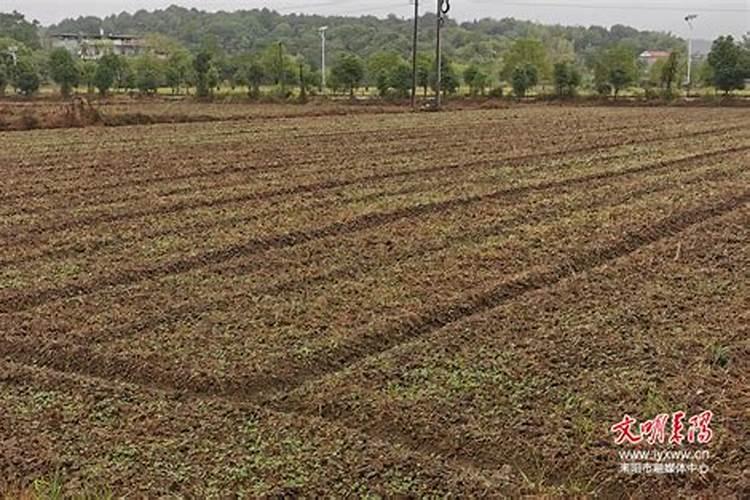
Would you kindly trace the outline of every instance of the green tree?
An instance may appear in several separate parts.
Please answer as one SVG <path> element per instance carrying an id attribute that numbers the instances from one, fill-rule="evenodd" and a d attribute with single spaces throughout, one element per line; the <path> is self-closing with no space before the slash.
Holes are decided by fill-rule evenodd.
<path id="1" fill-rule="evenodd" d="M 471 64 L 465 68 L 463 74 L 463 79 L 466 84 L 469 85 L 471 94 L 474 95 L 475 93 L 471 83 L 477 74 L 480 70 L 476 64 Z"/>
<path id="2" fill-rule="evenodd" d="M 49 56 L 48 66 L 51 79 L 60 86 L 60 91 L 63 97 L 68 97 L 73 89 L 80 81 L 80 70 L 76 61 L 68 50 L 61 48 L 53 49 Z"/>
<path id="3" fill-rule="evenodd" d="M 41 79 L 38 70 L 29 58 L 20 58 L 17 63 L 14 70 L 14 78 L 13 85 L 20 93 L 26 96 L 30 96 L 37 92 L 41 84 Z"/>
<path id="4" fill-rule="evenodd" d="M 511 81 L 514 93 L 517 97 L 521 98 L 525 97 L 528 91 L 532 88 L 537 85 L 539 80 L 537 67 L 532 64 L 526 64 L 516 67 L 513 71 L 511 77 Z"/>
<path id="5" fill-rule="evenodd" d="M 475 96 L 478 95 L 484 95 L 486 89 L 490 84 L 490 80 L 489 75 L 485 72 L 476 64 L 469 64 L 464 71 L 463 76 L 464 82 L 469 86 L 471 95 Z"/>
<path id="6" fill-rule="evenodd" d="M 138 81 L 136 80 L 135 65 L 132 59 L 128 59 L 124 57 L 120 57 L 115 80 L 115 84 L 119 90 L 126 91 L 126 92 L 132 89 L 138 88 Z"/>
<path id="7" fill-rule="evenodd" d="M 537 72 L 539 80 L 550 80 L 552 76 L 552 70 L 546 50 L 543 43 L 539 40 L 531 38 L 523 38 L 515 41 L 507 53 L 503 56 L 503 66 L 502 75 L 504 79 L 509 80 L 517 68 L 529 64 L 537 68 Z"/>
<path id="8" fill-rule="evenodd" d="M 352 54 L 342 54 L 336 61 L 332 68 L 331 73 L 332 79 L 342 87 L 348 90 L 350 96 L 354 97 L 355 90 L 360 87 L 365 78 L 365 66 L 361 59 L 357 56 Z"/>
<path id="9" fill-rule="evenodd" d="M 238 82 L 247 86 L 249 97 L 256 98 L 260 96 L 260 89 L 266 77 L 263 65 L 255 57 L 242 63 L 239 69 Z"/>
<path id="10" fill-rule="evenodd" d="M 113 86 L 115 83 L 121 70 L 122 66 L 120 59 L 117 55 L 111 54 L 107 54 L 100 59 L 97 64 L 94 76 L 94 86 L 98 89 L 101 96 L 105 96 Z"/>
<path id="11" fill-rule="evenodd" d="M 427 97 L 432 72 L 435 65 L 431 58 L 425 54 L 419 54 L 417 62 L 417 85 L 423 89 L 423 95 Z"/>
<path id="12" fill-rule="evenodd" d="M 14 11 L 11 13 L 0 13 L 0 32 L 3 36 L 14 40 L 21 43 L 26 47 L 33 50 L 37 50 L 42 48 L 38 32 L 38 21 L 28 22 L 23 14 Z"/>
<path id="13" fill-rule="evenodd" d="M 734 90 L 744 89 L 745 69 L 743 66 L 743 48 L 736 42 L 732 36 L 722 36 L 713 42 L 711 50 L 708 56 L 708 63 L 711 67 L 713 76 L 713 86 L 727 94 Z"/>
<path id="14" fill-rule="evenodd" d="M 156 92 L 161 85 L 163 80 L 163 74 L 160 62 L 154 55 L 146 54 L 136 59 L 134 63 L 134 69 L 136 77 L 136 86 L 141 93 L 146 94 L 151 94 Z"/>
<path id="15" fill-rule="evenodd" d="M 621 90 L 633 82 L 633 78 L 629 75 L 625 69 L 618 67 L 610 70 L 608 82 L 612 88 L 614 93 L 614 97 L 616 98 Z"/>
<path id="16" fill-rule="evenodd" d="M 566 63 L 573 63 L 576 59 L 575 45 L 572 41 L 566 38 L 558 36 L 554 36 L 553 38 L 546 40 L 545 45 L 550 61 L 554 64 L 565 62 Z"/>
<path id="17" fill-rule="evenodd" d="M 14 61 L 14 54 L 16 60 L 25 59 L 33 64 L 35 54 L 24 44 L 18 41 L 8 37 L 0 36 L 0 95 L 4 95 L 7 85 L 13 85 L 16 79 L 16 73 L 17 67 Z"/>
<path id="18" fill-rule="evenodd" d="M 673 88 L 679 77 L 680 71 L 680 60 L 677 52 L 673 51 L 665 61 L 661 69 L 660 78 L 660 83 L 665 93 L 665 97 L 670 98 L 672 97 Z"/>
<path id="19" fill-rule="evenodd" d="M 408 96 L 410 92 L 412 75 L 410 66 L 405 59 L 395 52 L 380 52 L 373 55 L 369 60 L 367 66 L 367 74 L 370 84 L 374 84 L 381 96 L 387 96 L 392 92 L 399 97 L 403 97 Z"/>
<path id="20" fill-rule="evenodd" d="M 281 94 L 286 94 L 286 86 L 297 80 L 298 67 L 293 59 L 288 54 L 283 43 L 275 43 L 268 46 L 261 55 L 261 62 L 264 68 L 264 72 L 272 79 L 273 83 L 279 87 L 278 90 Z"/>
<path id="21" fill-rule="evenodd" d="M 746 79 L 750 78 L 750 47 L 743 47 L 741 54 L 741 65 L 743 74 Z M 750 39 L 745 38 L 749 41 Z"/>
<path id="22" fill-rule="evenodd" d="M 11 80 L 10 76 L 10 72 L 8 67 L 4 62 L 0 61 L 0 96 L 4 96 L 7 87 Z"/>
<path id="23" fill-rule="evenodd" d="M 378 73 L 375 81 L 375 85 L 377 89 L 380 96 L 383 97 L 387 95 L 390 88 L 390 71 L 383 71 Z"/>
<path id="24" fill-rule="evenodd" d="M 260 94 L 260 89 L 266 76 L 263 66 L 257 60 L 253 60 L 245 69 L 245 77 L 247 81 L 249 91 L 254 97 L 258 97 Z"/>
<path id="25" fill-rule="evenodd" d="M 553 70 L 555 86 L 558 97 L 573 96 L 575 95 L 578 87 L 580 86 L 582 78 L 580 73 L 576 67 L 572 64 L 567 62 L 559 62 L 554 65 L 554 70 Z"/>
<path id="26" fill-rule="evenodd" d="M 207 83 L 212 94 L 214 90 L 219 90 L 221 83 L 221 74 L 219 70 L 216 66 L 212 66 L 209 71 L 207 77 Z"/>
<path id="27" fill-rule="evenodd" d="M 596 88 L 602 94 L 608 91 L 613 92 L 616 99 L 621 90 L 636 81 L 639 71 L 636 56 L 631 47 L 622 44 L 618 44 L 603 51 L 595 62 L 594 75 Z"/>
<path id="28" fill-rule="evenodd" d="M 711 66 L 707 60 L 703 60 L 703 61 L 699 63 L 695 71 L 695 75 L 694 80 L 698 82 L 702 85 L 708 87 L 713 86 L 713 82 L 714 78 L 713 70 Z"/>
<path id="29" fill-rule="evenodd" d="M 369 84 L 375 85 L 383 95 L 389 89 L 388 81 L 393 70 L 397 66 L 405 61 L 398 52 L 392 51 L 380 51 L 369 57 L 367 61 L 367 73 Z"/>
<path id="30" fill-rule="evenodd" d="M 177 50 L 169 55 L 164 68 L 164 74 L 165 82 L 172 90 L 172 94 L 178 94 L 182 86 L 187 84 L 192 65 L 190 54 L 186 51 L 182 50 Z"/>
<path id="31" fill-rule="evenodd" d="M 443 95 L 446 96 L 454 94 L 458 91 L 461 82 L 458 74 L 454 66 L 448 57 L 443 56 L 441 59 L 442 72 L 441 70 L 441 87 Z M 430 81 L 433 91 L 435 91 L 437 86 L 437 76 L 434 66 L 431 72 Z"/>
<path id="32" fill-rule="evenodd" d="M 404 61 L 400 61 L 396 66 L 391 69 L 389 76 L 389 86 L 395 93 L 397 97 L 404 98 L 409 96 L 412 88 L 412 67 Z"/>
<path id="33" fill-rule="evenodd" d="M 668 59 L 662 58 L 655 60 L 648 69 L 648 78 L 647 82 L 646 82 L 648 86 L 662 86 L 662 75 Z"/>
<path id="34" fill-rule="evenodd" d="M 219 80 L 222 82 L 227 82 L 232 90 L 236 89 L 236 88 L 239 83 L 236 78 L 239 68 L 239 63 L 236 57 L 223 57 L 217 58 L 215 65 L 219 75 Z"/>

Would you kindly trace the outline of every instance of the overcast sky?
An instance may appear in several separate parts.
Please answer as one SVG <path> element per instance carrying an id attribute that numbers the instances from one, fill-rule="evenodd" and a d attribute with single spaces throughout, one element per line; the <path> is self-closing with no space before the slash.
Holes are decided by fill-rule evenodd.
<path id="1" fill-rule="evenodd" d="M 740 35 L 750 30 L 750 0 L 507 0 L 452 0 L 452 16 L 461 20 L 468 20 L 485 17 L 509 17 L 570 25 L 610 25 L 620 23 L 644 29 L 670 31 L 683 36 L 688 33 L 683 17 L 689 13 L 696 13 L 700 16 L 694 29 L 697 38 L 711 38 L 728 33 Z M 231 10 L 267 7 L 284 13 L 295 12 L 353 15 L 372 14 L 382 16 L 391 13 L 407 18 L 412 11 L 411 0 L 199 0 L 0 0 L 0 11 L 17 10 L 47 25 L 68 17 L 83 15 L 105 16 L 125 10 L 131 12 L 144 8 L 151 10 L 175 4 L 207 10 Z M 423 12 L 435 9 L 435 0 L 421 0 Z"/>

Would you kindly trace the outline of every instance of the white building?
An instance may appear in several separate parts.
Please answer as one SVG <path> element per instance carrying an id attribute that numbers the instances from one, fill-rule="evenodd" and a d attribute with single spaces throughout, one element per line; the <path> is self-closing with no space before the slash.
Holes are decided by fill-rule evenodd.
<path id="1" fill-rule="evenodd" d="M 639 55 L 639 59 L 645 63 L 648 68 L 654 65 L 657 61 L 669 58 L 671 53 L 667 51 L 644 51 Z"/>
<path id="2" fill-rule="evenodd" d="M 107 54 L 113 54 L 128 57 L 137 56 L 145 51 L 145 43 L 139 38 L 134 36 L 122 35 L 95 35 L 65 34 L 59 34 L 51 35 L 53 49 L 54 48 L 62 47 L 68 50 L 73 54 L 85 60 L 97 60 Z"/>

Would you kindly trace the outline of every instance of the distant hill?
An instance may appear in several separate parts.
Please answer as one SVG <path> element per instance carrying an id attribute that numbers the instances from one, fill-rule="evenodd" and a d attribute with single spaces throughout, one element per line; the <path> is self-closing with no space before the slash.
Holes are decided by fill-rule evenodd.
<path id="1" fill-rule="evenodd" d="M 87 17 L 68 19 L 49 27 L 48 33 L 74 32 L 90 34 L 99 32 L 137 34 L 160 33 L 176 39 L 192 49 L 207 45 L 219 49 L 229 55 L 261 50 L 273 43 L 283 42 L 290 53 L 300 55 L 314 64 L 318 61 L 320 46 L 318 28 L 325 25 L 330 27 L 328 37 L 331 54 L 346 51 L 365 57 L 382 50 L 394 50 L 407 56 L 411 47 L 412 22 L 392 15 L 384 19 L 371 16 L 353 17 L 283 14 L 267 9 L 212 13 L 172 6 L 166 9 L 150 12 L 142 10 L 132 14 L 124 13 L 103 18 Z M 611 28 L 550 26 L 512 19 L 483 19 L 478 21 L 459 23 L 449 21 L 445 34 L 445 50 L 447 56 L 463 63 L 470 62 L 489 64 L 495 62 L 514 39 L 531 36 L 541 39 L 552 53 L 573 51 L 584 60 L 599 48 L 617 42 L 629 43 L 636 50 L 668 50 L 684 46 L 684 41 L 670 34 L 637 30 L 629 27 L 617 25 Z M 436 21 L 433 13 L 423 16 L 420 42 L 422 50 L 432 50 Z"/>

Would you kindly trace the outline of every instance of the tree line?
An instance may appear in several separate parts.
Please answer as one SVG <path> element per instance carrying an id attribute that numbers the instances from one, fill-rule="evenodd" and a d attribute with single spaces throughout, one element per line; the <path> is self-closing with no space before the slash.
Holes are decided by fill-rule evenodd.
<path id="1" fill-rule="evenodd" d="M 228 49 L 210 37 L 195 45 L 183 41 L 190 31 L 183 33 L 181 40 L 162 33 L 144 35 L 147 52 L 137 57 L 127 58 L 109 54 L 96 61 L 79 59 L 62 47 L 47 51 L 38 24 L 28 22 L 19 14 L 0 14 L 0 95 L 10 86 L 21 94 L 32 95 L 45 81 L 57 84 L 62 95 L 69 95 L 76 87 L 105 95 L 113 90 L 152 93 L 166 86 L 175 94 L 195 92 L 199 96 L 211 96 L 221 85 L 245 89 L 250 97 L 260 97 L 264 90 L 286 98 L 295 92 L 302 97 L 320 91 L 319 40 L 315 39 L 316 52 L 312 60 L 295 48 L 289 37 L 248 50 Z M 538 88 L 564 97 L 576 95 L 580 89 L 617 97 L 622 90 L 635 85 L 645 88 L 648 95 L 672 96 L 685 78 L 686 56 L 682 44 L 677 44 L 669 56 L 648 68 L 638 58 L 640 48 L 636 43 L 643 32 L 614 26 L 609 32 L 617 40 L 599 45 L 533 31 L 506 43 L 502 52 L 476 53 L 466 60 L 456 56 L 465 49 L 476 51 L 475 40 L 449 45 L 443 58 L 442 87 L 446 95 L 455 94 L 463 84 L 471 95 L 501 95 L 507 87 L 519 98 Z M 332 63 L 327 73 L 328 91 L 353 95 L 359 88 L 375 89 L 380 96 L 400 98 L 409 95 L 412 83 L 411 63 L 406 52 L 385 46 L 364 55 L 352 48 L 338 48 L 332 43 Z M 721 37 L 715 41 L 707 59 L 695 69 L 694 80 L 699 85 L 711 85 L 724 92 L 742 88 L 746 78 L 750 78 L 750 39 L 736 41 L 731 37 Z M 425 95 L 434 87 L 436 69 L 429 48 L 420 51 L 417 63 L 417 85 Z M 533 23 L 483 20 L 454 27 L 454 35 L 473 30 L 490 33 L 499 26 L 506 26 L 498 33 L 506 33 L 519 27 L 540 26 Z M 186 9 L 172 7 L 163 12 L 123 14 L 98 21 L 117 27 L 129 20 L 140 19 L 141 29 L 152 29 L 148 22 L 170 13 L 184 14 Z M 267 21 L 316 19 L 320 16 L 282 16 L 265 10 L 253 11 L 256 18 Z M 62 22 L 56 29 L 85 27 L 91 18 Z M 597 33 L 595 29 L 571 28 L 584 34 Z M 181 24 L 176 22 L 161 26 L 167 32 Z M 389 18 L 380 22 L 397 25 L 402 21 Z M 666 35 L 661 42 L 668 46 L 673 40 Z M 191 10 L 194 16 L 216 16 Z M 539 27 L 555 31 L 568 29 L 559 27 Z"/>

